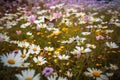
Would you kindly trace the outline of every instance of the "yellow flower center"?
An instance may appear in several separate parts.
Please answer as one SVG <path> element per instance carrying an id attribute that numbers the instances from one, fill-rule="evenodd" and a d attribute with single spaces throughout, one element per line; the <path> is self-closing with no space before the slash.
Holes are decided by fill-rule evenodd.
<path id="1" fill-rule="evenodd" d="M 113 48 L 113 46 L 111 45 L 108 47 Z"/>
<path id="2" fill-rule="evenodd" d="M 33 48 L 33 51 L 37 51 L 37 48 Z"/>
<path id="3" fill-rule="evenodd" d="M 81 54 L 82 53 L 86 52 L 84 50 L 80 50 Z"/>
<path id="4" fill-rule="evenodd" d="M 9 59 L 8 62 L 10 64 L 15 64 L 15 61 L 13 59 Z"/>
<path id="5" fill-rule="evenodd" d="M 27 56 L 24 54 L 22 54 L 21 57 L 24 58 Z"/>
<path id="6" fill-rule="evenodd" d="M 21 45 L 24 47 L 22 48 L 26 48 L 26 45 L 25 44 Z"/>
<path id="7" fill-rule="evenodd" d="M 7 38 L 3 37 L 2 40 L 5 40 Z"/>
<path id="8" fill-rule="evenodd" d="M 63 58 L 62 56 L 62 60 L 65 60 L 64 56 Z"/>
<path id="9" fill-rule="evenodd" d="M 93 49 L 93 48 L 92 44 L 91 46 L 88 47 L 92 49 Z"/>
<path id="10" fill-rule="evenodd" d="M 99 77 L 100 75 L 101 74 L 97 71 L 94 71 L 93 74 L 95 77 Z"/>
<path id="11" fill-rule="evenodd" d="M 33 80 L 33 79 L 29 77 L 24 80 Z"/>
<path id="12" fill-rule="evenodd" d="M 37 60 L 37 63 L 41 63 L 41 60 Z"/>

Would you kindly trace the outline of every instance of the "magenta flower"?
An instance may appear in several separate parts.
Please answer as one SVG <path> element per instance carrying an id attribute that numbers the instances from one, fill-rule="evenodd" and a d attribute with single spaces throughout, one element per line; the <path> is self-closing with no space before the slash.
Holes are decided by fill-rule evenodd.
<path id="1" fill-rule="evenodd" d="M 59 19 L 62 15 L 62 13 L 60 12 L 58 13 L 54 13 L 53 16 L 55 19 Z"/>
<path id="2" fill-rule="evenodd" d="M 30 23 L 34 23 L 35 19 L 36 21 L 36 16 L 35 15 L 31 15 L 28 20 Z"/>
<path id="3" fill-rule="evenodd" d="M 42 74 L 46 76 L 50 76 L 53 72 L 54 71 L 53 68 L 49 67 L 45 67 L 42 72 Z"/>

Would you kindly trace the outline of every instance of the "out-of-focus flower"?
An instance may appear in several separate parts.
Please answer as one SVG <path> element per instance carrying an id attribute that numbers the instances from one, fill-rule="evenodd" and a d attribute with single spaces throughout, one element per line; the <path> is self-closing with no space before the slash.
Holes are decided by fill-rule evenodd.
<path id="1" fill-rule="evenodd" d="M 68 60 L 70 57 L 71 56 L 65 55 L 60 55 L 57 57 L 61 60 Z"/>
<path id="2" fill-rule="evenodd" d="M 10 39 L 8 38 L 10 37 L 5 34 L 1 34 L 0 32 L 0 42 L 7 41 L 7 43 Z"/>
<path id="3" fill-rule="evenodd" d="M 26 35 L 31 36 L 32 34 L 32 32 L 27 32 Z"/>
<path id="4" fill-rule="evenodd" d="M 69 80 L 65 77 L 60 77 L 59 75 L 58 80 Z"/>
<path id="5" fill-rule="evenodd" d="M 59 19 L 62 15 L 62 13 L 60 12 L 58 13 L 54 13 L 53 16 L 55 19 Z"/>
<path id="6" fill-rule="evenodd" d="M 95 37 L 97 38 L 95 39 L 100 40 L 104 40 L 104 36 L 100 35 Z"/>
<path id="7" fill-rule="evenodd" d="M 92 33 L 90 32 L 83 32 L 80 34 L 85 35 L 90 35 Z"/>
<path id="8" fill-rule="evenodd" d="M 57 76 L 50 76 L 46 78 L 49 80 L 56 80 Z"/>
<path id="9" fill-rule="evenodd" d="M 25 49 L 29 47 L 31 45 L 27 42 L 19 42 L 18 45 L 19 47 L 24 48 L 25 48 Z"/>
<path id="10" fill-rule="evenodd" d="M 28 20 L 30 23 L 34 23 L 35 19 L 36 21 L 36 16 L 35 15 L 31 15 L 28 19 Z"/>
<path id="11" fill-rule="evenodd" d="M 106 73 L 107 76 L 110 77 L 114 75 L 114 73 Z"/>
<path id="12" fill-rule="evenodd" d="M 52 47 L 45 47 L 44 49 L 47 51 L 53 51 L 55 49 Z"/>
<path id="13" fill-rule="evenodd" d="M 48 76 L 49 76 L 53 73 L 54 69 L 50 67 L 45 67 L 42 72 L 43 75 Z"/>
<path id="14" fill-rule="evenodd" d="M 70 78 L 73 76 L 73 73 L 69 71 L 67 71 L 66 75 Z"/>
<path id="15" fill-rule="evenodd" d="M 114 42 L 106 42 L 106 46 L 112 49 L 113 48 L 118 48 L 119 46 Z"/>
<path id="16" fill-rule="evenodd" d="M 111 64 L 110 65 L 110 69 L 113 70 L 118 70 L 119 69 L 118 66 Z"/>
<path id="17" fill-rule="evenodd" d="M 40 78 L 40 74 L 35 75 L 35 70 L 31 69 L 27 69 L 29 70 L 24 70 L 20 71 L 22 72 L 22 76 L 21 74 L 15 74 L 15 75 L 18 79 L 19 80 L 39 80 Z"/>
<path id="18" fill-rule="evenodd" d="M 19 35 L 23 32 L 20 30 L 16 30 L 16 34 Z"/>
<path id="19" fill-rule="evenodd" d="M 97 47 L 94 45 L 90 44 L 86 44 L 87 47 L 91 49 L 95 49 Z"/>
<path id="20" fill-rule="evenodd" d="M 77 45 L 75 50 L 79 51 L 81 53 L 88 53 L 92 51 L 90 48 L 83 49 L 85 48 L 83 47 L 79 47 Z"/>

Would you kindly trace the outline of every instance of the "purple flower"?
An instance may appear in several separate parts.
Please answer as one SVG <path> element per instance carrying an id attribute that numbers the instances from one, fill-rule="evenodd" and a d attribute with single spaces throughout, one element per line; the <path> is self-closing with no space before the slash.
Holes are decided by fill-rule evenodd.
<path id="1" fill-rule="evenodd" d="M 104 38 L 105 37 L 100 35 L 95 37 L 97 38 L 95 39 L 99 40 L 103 40 Z"/>
<path id="2" fill-rule="evenodd" d="M 17 54 L 18 54 L 19 50 L 16 50 L 12 51 L 12 53 Z"/>
<path id="3" fill-rule="evenodd" d="M 107 39 L 111 39 L 111 37 L 110 36 L 106 36 Z"/>
<path id="4" fill-rule="evenodd" d="M 53 68 L 49 67 L 45 67 L 42 72 L 42 74 L 46 76 L 50 76 L 53 72 L 54 71 Z"/>
<path id="5" fill-rule="evenodd" d="M 77 56 L 75 57 L 80 58 L 81 54 L 77 54 Z"/>
<path id="6" fill-rule="evenodd" d="M 0 42 L 3 42 L 3 40 L 0 36 Z"/>

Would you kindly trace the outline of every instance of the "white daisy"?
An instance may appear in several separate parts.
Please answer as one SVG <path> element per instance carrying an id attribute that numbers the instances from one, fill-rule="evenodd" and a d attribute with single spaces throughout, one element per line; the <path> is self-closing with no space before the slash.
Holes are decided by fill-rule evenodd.
<path id="1" fill-rule="evenodd" d="M 46 51 L 50 51 L 50 52 L 54 50 L 54 48 L 52 47 L 46 47 L 44 48 Z"/>
<path id="2" fill-rule="evenodd" d="M 92 33 L 90 32 L 83 32 L 80 34 L 85 35 L 90 35 Z"/>
<path id="3" fill-rule="evenodd" d="M 26 35 L 31 36 L 32 34 L 32 32 L 27 32 Z"/>
<path id="4" fill-rule="evenodd" d="M 34 57 L 33 59 L 36 64 L 37 62 L 37 65 L 42 65 L 46 63 L 47 62 L 44 57 L 40 56 L 37 57 L 39 58 Z"/>
<path id="5" fill-rule="evenodd" d="M 22 62 L 21 67 L 25 67 L 23 68 L 28 67 L 29 67 L 30 63 L 23 63 Z"/>
<path id="6" fill-rule="evenodd" d="M 22 50 L 24 51 L 20 51 L 20 55 L 23 60 L 27 60 L 27 58 L 28 58 L 30 53 L 25 50 L 27 49 Z"/>
<path id="7" fill-rule="evenodd" d="M 19 53 L 15 54 L 16 53 L 9 53 L 8 55 L 8 52 L 5 56 L 5 54 L 1 56 L 0 57 L 2 63 L 4 63 L 4 66 L 13 67 L 21 67 L 21 65 L 24 61 L 21 57 Z"/>
<path id="8" fill-rule="evenodd" d="M 23 73 L 21 74 L 15 74 L 15 75 L 18 79 L 19 80 L 39 80 L 40 78 L 40 73 L 36 75 L 35 74 L 35 70 L 31 69 L 27 69 L 29 70 L 24 70 L 20 71 Z"/>
<path id="9" fill-rule="evenodd" d="M 67 71 L 66 75 L 70 78 L 73 76 L 73 73 L 69 71 Z"/>
<path id="10" fill-rule="evenodd" d="M 110 65 L 110 69 L 113 70 L 118 70 L 119 69 L 118 66 L 111 64 Z"/>
<path id="11" fill-rule="evenodd" d="M 73 49 L 75 50 L 70 53 L 74 55 L 81 54 L 81 52 L 75 49 Z"/>
<path id="12" fill-rule="evenodd" d="M 114 73 L 106 73 L 107 76 L 110 77 L 114 75 Z"/>
<path id="13" fill-rule="evenodd" d="M 71 56 L 65 55 L 60 55 L 57 57 L 61 60 L 68 60 L 70 57 Z"/>
<path id="14" fill-rule="evenodd" d="M 95 49 L 97 47 L 94 45 L 90 44 L 86 44 L 87 47 L 91 49 Z"/>
<path id="15" fill-rule="evenodd" d="M 57 76 L 50 76 L 46 78 L 49 80 L 56 80 Z"/>
<path id="16" fill-rule="evenodd" d="M 113 48 L 118 48 L 119 46 L 114 42 L 106 42 L 106 46 L 112 49 Z"/>
<path id="17" fill-rule="evenodd" d="M 58 77 L 58 80 L 69 80 L 65 77 Z"/>
<path id="18" fill-rule="evenodd" d="M 88 68 L 87 67 L 88 72 L 84 72 L 84 74 L 88 77 L 92 77 L 97 80 L 109 80 L 107 76 L 102 74 L 103 72 L 101 70 L 93 68 L 92 69 Z"/>
<path id="19" fill-rule="evenodd" d="M 75 50 L 79 51 L 81 53 L 88 53 L 92 51 L 90 48 L 83 49 L 85 48 L 83 47 L 79 47 L 77 45 Z"/>
<path id="20" fill-rule="evenodd" d="M 25 48 L 25 49 L 29 47 L 30 44 L 27 42 L 19 42 L 18 45 L 19 47 L 24 48 Z"/>
<path id="21" fill-rule="evenodd" d="M 71 39 L 70 37 L 68 42 L 71 43 L 76 40 L 75 39 L 73 36 Z"/>
<path id="22" fill-rule="evenodd" d="M 40 50 L 40 46 L 32 44 L 32 45 L 29 46 L 29 52 L 32 54 L 36 53 L 34 54 L 39 54 L 41 49 Z"/>
<path id="23" fill-rule="evenodd" d="M 4 34 L 0 33 L 0 37 L 1 41 L 7 41 L 8 43 L 9 39 L 9 35 L 8 37 L 4 32 Z"/>

